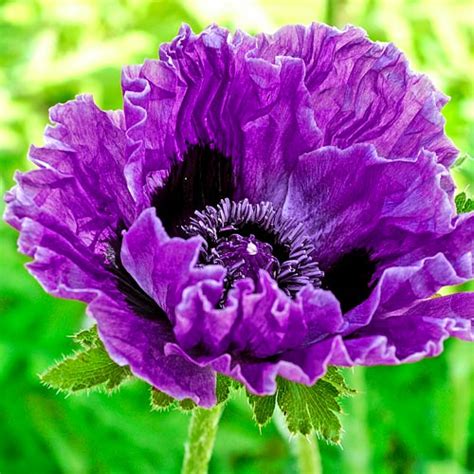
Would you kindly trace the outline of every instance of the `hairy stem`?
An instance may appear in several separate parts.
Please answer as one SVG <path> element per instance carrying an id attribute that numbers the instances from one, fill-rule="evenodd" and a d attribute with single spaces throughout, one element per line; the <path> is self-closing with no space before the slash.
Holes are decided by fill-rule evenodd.
<path id="1" fill-rule="evenodd" d="M 299 434 L 296 441 L 296 452 L 298 461 L 299 471 L 300 474 L 322 474 L 322 468 L 318 442 L 313 434 L 307 437 Z"/>
<path id="2" fill-rule="evenodd" d="M 208 466 L 212 453 L 219 422 L 223 409 L 222 404 L 214 407 L 208 410 L 200 408 L 194 409 L 188 431 L 188 439 L 185 446 L 185 452 L 181 474 L 204 474 L 208 472 Z"/>

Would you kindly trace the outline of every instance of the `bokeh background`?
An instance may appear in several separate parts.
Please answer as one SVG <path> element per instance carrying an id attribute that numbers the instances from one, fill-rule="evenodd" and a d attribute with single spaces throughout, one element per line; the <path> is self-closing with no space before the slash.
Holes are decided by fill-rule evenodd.
<path id="1" fill-rule="evenodd" d="M 473 5 L 471 0 L 207 0 L 74 0 L 2 0 L 0 6 L 0 193 L 12 186 L 14 169 L 28 169 L 27 150 L 29 143 L 41 144 L 49 106 L 85 92 L 92 93 L 101 108 L 121 108 L 120 66 L 156 56 L 159 43 L 173 38 L 182 22 L 188 22 L 196 32 L 212 22 L 253 32 L 271 32 L 285 23 L 323 21 L 340 27 L 349 22 L 364 27 L 374 40 L 395 42 L 408 56 L 414 69 L 427 74 L 453 99 L 444 110 L 448 133 L 465 155 L 473 154 L 474 138 L 471 127 L 474 115 L 473 70 Z M 142 382 L 129 383 L 116 395 L 93 394 L 67 398 L 41 386 L 36 375 L 74 348 L 69 337 L 84 325 L 84 305 L 47 296 L 24 268 L 25 258 L 16 253 L 16 233 L 0 222 L 0 473 L 76 473 L 179 473 L 188 420 L 185 414 L 149 412 L 147 387 Z M 473 351 L 467 343 L 448 341 L 443 356 L 404 367 L 360 369 L 346 373 L 348 380 L 361 394 L 345 402 L 343 449 L 320 444 L 325 473 L 408 473 L 453 474 L 474 472 Z M 231 401 L 224 414 L 211 467 L 211 473 L 296 473 L 292 448 L 272 423 L 260 432 L 253 423 L 244 396 Z M 454 172 L 461 191 L 474 182 L 474 165 L 468 157 Z"/>

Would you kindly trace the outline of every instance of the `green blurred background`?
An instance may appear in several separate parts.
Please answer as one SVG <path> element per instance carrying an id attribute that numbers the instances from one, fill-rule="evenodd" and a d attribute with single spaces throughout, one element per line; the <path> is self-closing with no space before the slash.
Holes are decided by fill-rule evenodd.
<path id="1" fill-rule="evenodd" d="M 155 57 L 159 43 L 172 39 L 182 21 L 189 23 L 196 32 L 212 22 L 253 32 L 273 31 L 284 23 L 322 21 L 339 26 L 350 23 L 366 28 L 373 40 L 392 41 L 407 53 L 414 69 L 430 75 L 438 87 L 453 98 L 444 111 L 449 135 L 465 154 L 473 154 L 474 138 L 469 129 L 474 115 L 473 70 L 473 3 L 469 0 L 291 0 L 207 0 L 150 0 L 96 1 L 25 0 L 0 2 L 0 192 L 10 188 L 14 169 L 28 169 L 27 150 L 29 143 L 41 144 L 49 106 L 85 92 L 93 93 L 102 108 L 121 108 L 120 69 L 123 64 L 140 62 L 146 57 Z M 188 419 L 183 413 L 150 413 L 145 383 L 131 382 L 113 396 L 94 394 L 66 398 L 42 387 L 36 375 L 73 348 L 69 336 L 84 325 L 84 305 L 47 296 L 22 267 L 26 259 L 16 253 L 16 233 L 0 222 L 0 473 L 179 473 Z M 450 340 L 443 356 L 404 367 L 360 369 L 346 373 L 348 379 L 361 393 L 345 403 L 343 450 L 320 443 L 325 473 L 409 473 L 452 474 L 474 472 L 473 353 L 469 344 Z M 253 423 L 244 397 L 237 398 L 227 407 L 220 426 L 211 473 L 296 473 L 292 449 L 272 423 L 260 432 Z M 462 191 L 474 181 L 474 167 L 469 157 L 454 172 Z"/>

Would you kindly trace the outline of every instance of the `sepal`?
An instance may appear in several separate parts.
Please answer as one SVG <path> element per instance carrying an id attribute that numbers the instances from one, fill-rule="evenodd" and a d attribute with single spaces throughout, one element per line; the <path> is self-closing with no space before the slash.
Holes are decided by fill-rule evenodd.
<path id="1" fill-rule="evenodd" d="M 151 387 L 151 392 L 150 401 L 152 410 L 161 411 L 167 410 L 171 408 L 183 411 L 192 411 L 198 406 L 190 399 L 177 400 L 155 388 L 156 387 Z M 216 393 L 217 405 L 218 405 L 227 401 L 231 393 L 232 388 L 238 384 L 231 379 L 221 374 L 217 374 L 216 381 Z"/>
<path id="2" fill-rule="evenodd" d="M 82 346 L 82 349 L 64 359 L 41 374 L 40 379 L 47 386 L 69 394 L 89 390 L 100 390 L 111 392 L 119 387 L 121 383 L 132 376 L 129 366 L 121 366 L 115 363 L 109 356 L 103 344 L 99 338 L 95 327 L 92 328 L 80 332 L 72 337 L 75 342 Z"/>
<path id="3" fill-rule="evenodd" d="M 474 211 L 474 199 L 468 198 L 466 193 L 462 192 L 456 196 L 455 201 L 456 209 L 458 214 L 462 214 Z"/>
<path id="4" fill-rule="evenodd" d="M 253 418 L 258 425 L 262 427 L 268 423 L 271 419 L 275 408 L 276 400 L 276 394 L 269 396 L 258 396 L 251 394 L 247 392 L 247 397 L 253 413 Z"/>
<path id="5" fill-rule="evenodd" d="M 342 411 L 339 401 L 340 397 L 352 395 L 354 391 L 347 386 L 340 371 L 335 367 L 329 367 L 327 373 L 312 386 L 295 383 L 282 378 L 277 378 L 277 390 L 275 395 L 260 397 L 248 393 L 248 399 L 252 409 L 255 421 L 261 426 L 265 425 L 271 418 L 277 403 L 283 413 L 289 433 L 308 435 L 314 431 L 316 435 L 330 443 L 339 444 L 341 439 L 342 426 L 338 416 Z"/>

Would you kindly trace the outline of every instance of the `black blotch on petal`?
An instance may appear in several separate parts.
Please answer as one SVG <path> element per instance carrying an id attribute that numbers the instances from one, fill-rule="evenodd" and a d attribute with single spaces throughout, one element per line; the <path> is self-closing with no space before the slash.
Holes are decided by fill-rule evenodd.
<path id="1" fill-rule="evenodd" d="M 368 251 L 364 249 L 355 249 L 350 252 L 345 254 L 334 264 L 329 269 L 325 270 L 322 287 L 332 291 L 341 304 L 342 313 L 345 313 L 354 308 L 368 298 L 376 283 L 370 284 L 375 271 L 377 262 L 372 260 Z"/>
<path id="2" fill-rule="evenodd" d="M 120 224 L 116 232 L 116 237 L 109 242 L 109 250 L 106 267 L 115 276 L 117 288 L 122 295 L 130 309 L 137 315 L 149 320 L 156 321 L 160 321 L 168 324 L 169 321 L 165 312 L 138 284 L 125 268 L 121 260 L 120 252 L 123 238 L 122 232 L 125 228 L 124 224 Z"/>
<path id="3" fill-rule="evenodd" d="M 167 232 L 171 236 L 182 236 L 181 226 L 197 210 L 203 210 L 207 205 L 214 206 L 222 199 L 227 197 L 232 198 L 234 188 L 231 159 L 209 145 L 196 144 L 189 147 L 180 161 L 176 160 L 172 167 L 163 187 L 158 189 L 152 198 L 152 203 Z"/>

